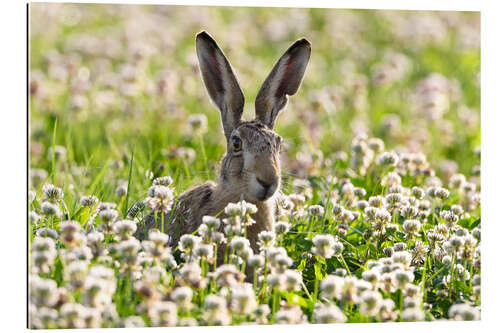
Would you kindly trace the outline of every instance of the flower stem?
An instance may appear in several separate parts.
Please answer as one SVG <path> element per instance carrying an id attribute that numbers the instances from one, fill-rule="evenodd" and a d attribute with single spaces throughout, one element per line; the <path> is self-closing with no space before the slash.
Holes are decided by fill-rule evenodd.
<path id="1" fill-rule="evenodd" d="M 347 272 L 349 276 L 353 276 L 352 275 L 348 266 L 344 259 L 343 255 L 341 253 L 340 256 L 339 256 L 342 263 L 346 269 Z"/>

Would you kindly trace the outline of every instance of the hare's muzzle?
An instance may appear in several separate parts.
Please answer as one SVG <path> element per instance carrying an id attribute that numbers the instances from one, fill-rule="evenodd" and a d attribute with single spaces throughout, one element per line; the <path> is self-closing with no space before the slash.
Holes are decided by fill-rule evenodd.
<path id="1" fill-rule="evenodd" d="M 256 178 L 258 184 L 260 185 L 261 189 L 257 195 L 257 197 L 260 201 L 264 201 L 268 199 L 276 192 L 278 185 L 279 180 L 278 179 L 270 181 L 268 180 L 262 180 L 258 178 Z"/>

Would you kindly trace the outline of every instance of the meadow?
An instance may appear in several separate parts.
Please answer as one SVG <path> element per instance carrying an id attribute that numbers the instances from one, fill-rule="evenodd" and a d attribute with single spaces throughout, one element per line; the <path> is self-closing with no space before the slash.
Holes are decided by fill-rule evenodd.
<path id="1" fill-rule="evenodd" d="M 479 320 L 481 303 L 480 102 L 480 14 L 472 12 L 428 12 L 359 10 L 63 4 L 29 4 L 29 189 L 28 198 L 29 260 L 29 325 L 33 328 L 60 328 L 319 323 L 457 320 Z M 275 62 L 291 43 L 304 36 L 312 43 L 312 54 L 301 88 L 278 118 L 275 130 L 283 138 L 281 198 L 274 232 L 262 233 L 258 254 L 248 248 L 243 225 L 229 233 L 217 232 L 231 220 L 208 216 L 198 232 L 183 238 L 177 248 L 168 248 L 168 234 L 152 230 L 142 242 L 132 235 L 144 226 L 144 217 L 155 212 L 155 186 L 166 188 L 176 196 L 191 187 L 216 178 L 226 147 L 219 112 L 210 102 L 201 78 L 195 51 L 195 34 L 206 29 L 218 42 L 235 69 L 246 98 L 244 119 L 253 119 L 255 95 Z M 228 208 L 245 221 L 251 220 L 252 204 L 243 202 Z M 218 246 L 226 249 L 225 265 L 213 266 Z M 254 273 L 251 279 L 244 279 L 250 266 Z M 168 197 L 167 207 L 176 200 Z"/>

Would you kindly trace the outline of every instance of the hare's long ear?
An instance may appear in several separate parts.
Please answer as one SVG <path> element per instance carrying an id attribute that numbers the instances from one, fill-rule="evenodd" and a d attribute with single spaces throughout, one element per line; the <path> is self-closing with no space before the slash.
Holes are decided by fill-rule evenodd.
<path id="1" fill-rule="evenodd" d="M 256 118 L 272 129 L 279 112 L 286 106 L 288 99 L 288 95 L 294 95 L 300 86 L 311 54 L 311 43 L 305 39 L 300 39 L 290 46 L 276 64 L 269 75 L 264 82 L 257 96 L 255 104 Z"/>
<path id="2" fill-rule="evenodd" d="M 203 80 L 209 95 L 212 101 L 220 111 L 225 135 L 228 140 L 232 131 L 240 122 L 244 104 L 244 96 L 228 60 L 213 38 L 207 33 L 203 31 L 196 36 L 196 49 Z"/>

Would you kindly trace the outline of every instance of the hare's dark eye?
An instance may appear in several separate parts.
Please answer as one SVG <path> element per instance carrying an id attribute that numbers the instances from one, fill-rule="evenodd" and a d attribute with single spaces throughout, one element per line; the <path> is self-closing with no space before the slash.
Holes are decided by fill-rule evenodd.
<path id="1" fill-rule="evenodd" d="M 237 137 L 233 137 L 232 140 L 233 151 L 234 150 L 236 152 L 240 151 L 242 147 L 242 143 L 241 139 Z"/>

